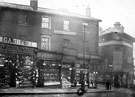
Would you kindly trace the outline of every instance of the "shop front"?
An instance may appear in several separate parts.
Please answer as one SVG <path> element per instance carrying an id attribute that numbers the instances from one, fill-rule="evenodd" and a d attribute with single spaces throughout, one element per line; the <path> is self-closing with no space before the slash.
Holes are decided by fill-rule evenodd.
<path id="1" fill-rule="evenodd" d="M 61 86 L 61 55 L 60 53 L 50 52 L 43 51 L 39 51 L 38 54 L 38 60 L 37 64 L 38 70 L 38 82 L 37 86 L 40 87 L 57 88 L 55 87 L 60 88 Z"/>
<path id="2" fill-rule="evenodd" d="M 77 51 L 75 49 L 71 48 L 63 48 L 62 59 L 62 63 L 61 61 L 62 65 L 61 72 L 62 88 L 74 87 L 76 83 L 75 76 L 75 69 L 76 57 Z"/>
<path id="3" fill-rule="evenodd" d="M 74 66 L 75 68 L 75 63 L 73 61 L 74 59 L 75 61 L 75 57 L 72 57 L 72 59 L 71 57 L 72 56 L 65 56 L 62 63 L 61 74 L 62 84 L 62 88 L 74 87 L 75 85 L 75 69 Z M 73 60 L 71 61 L 70 58 Z M 65 60 L 68 59 L 68 61 Z"/>
<path id="4" fill-rule="evenodd" d="M 9 87 L 22 87 L 31 86 L 35 86 L 36 82 L 36 70 L 35 65 L 36 54 L 37 48 L 36 50 L 37 44 L 34 42 L 26 41 L 18 40 L 20 39 L 15 39 L 4 37 L 0 37 L 0 88 Z"/>
<path id="5" fill-rule="evenodd" d="M 89 74 L 89 71 L 88 70 L 89 67 L 88 66 L 89 66 L 89 63 L 88 63 L 89 61 L 88 60 L 87 61 L 85 60 L 85 64 L 84 64 L 84 61 L 82 59 L 78 59 L 77 64 L 76 64 L 76 84 L 77 86 L 85 85 L 86 86 L 90 83 L 88 83 L 89 80 L 88 80 L 89 79 L 89 75 L 88 74 Z M 85 66 L 84 66 L 85 65 Z"/>
<path id="6" fill-rule="evenodd" d="M 133 88 L 133 75 L 128 72 L 115 72 L 113 73 L 114 79 L 113 80 L 115 88 L 116 87 L 122 87 L 129 88 Z"/>

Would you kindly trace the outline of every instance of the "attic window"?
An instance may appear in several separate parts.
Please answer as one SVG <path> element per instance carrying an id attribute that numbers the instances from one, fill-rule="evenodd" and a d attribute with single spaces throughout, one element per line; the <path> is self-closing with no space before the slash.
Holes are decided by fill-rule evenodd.
<path id="1" fill-rule="evenodd" d="M 26 15 L 24 14 L 20 14 L 18 17 L 18 24 L 21 25 L 26 25 L 27 24 L 26 19 Z"/>

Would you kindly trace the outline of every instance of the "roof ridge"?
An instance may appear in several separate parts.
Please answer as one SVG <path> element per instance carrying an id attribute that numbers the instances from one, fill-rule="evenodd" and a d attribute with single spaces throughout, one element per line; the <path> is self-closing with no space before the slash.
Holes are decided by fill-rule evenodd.
<path id="1" fill-rule="evenodd" d="M 97 21 L 101 21 L 101 20 L 96 18 L 90 17 L 88 17 L 84 15 L 79 14 L 72 12 L 66 12 L 54 9 L 51 9 L 42 7 L 38 7 L 38 10 L 35 11 L 39 12 L 43 12 L 55 14 L 68 16 L 77 17 L 81 18 L 94 20 Z M 13 3 L 4 2 L 0 2 L 0 6 L 14 8 L 26 10 L 34 11 L 35 10 L 28 5 L 19 4 Z"/>

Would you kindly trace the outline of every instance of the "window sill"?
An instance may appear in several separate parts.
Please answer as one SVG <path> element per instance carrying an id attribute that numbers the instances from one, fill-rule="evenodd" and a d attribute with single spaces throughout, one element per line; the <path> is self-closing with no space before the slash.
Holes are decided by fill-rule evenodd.
<path id="1" fill-rule="evenodd" d="M 72 32 L 69 30 L 64 30 L 63 28 L 63 31 Z"/>
<path id="2" fill-rule="evenodd" d="M 26 24 L 17 24 L 20 26 L 29 26 Z"/>
<path id="3" fill-rule="evenodd" d="M 74 35 L 72 36 L 76 35 L 76 32 L 69 31 L 59 30 L 54 30 L 54 33 L 57 34 L 70 35 Z"/>
<path id="4" fill-rule="evenodd" d="M 43 29 L 47 29 L 51 30 L 51 28 L 41 28 Z"/>

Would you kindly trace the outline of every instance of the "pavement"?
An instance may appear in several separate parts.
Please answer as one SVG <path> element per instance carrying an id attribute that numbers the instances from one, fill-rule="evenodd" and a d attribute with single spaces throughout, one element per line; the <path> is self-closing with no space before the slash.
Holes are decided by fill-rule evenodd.
<path id="1" fill-rule="evenodd" d="M 0 89 L 0 94 L 4 94 L 2 95 L 7 94 L 5 95 L 10 94 L 72 94 L 70 93 L 76 94 L 78 89 L 79 89 L 79 87 L 75 88 L 61 88 L 63 89 L 57 88 L 52 88 L 54 89 L 50 88 L 52 89 L 48 88 L 39 88 L 35 87 L 37 88 L 12 88 Z M 98 85 L 97 88 L 89 88 L 85 89 L 87 90 L 87 93 L 91 93 L 104 92 L 113 92 L 114 91 L 113 87 L 112 90 L 106 90 L 105 86 L 103 85 Z"/>
<path id="2" fill-rule="evenodd" d="M 89 88 L 85 89 L 87 90 L 85 94 L 82 96 L 77 96 L 77 91 L 79 88 L 80 87 L 72 88 L 61 88 L 63 89 L 57 88 L 44 88 L 46 87 L 38 88 L 39 87 L 33 88 L 12 88 L 0 89 L 0 97 L 135 97 L 135 91 L 133 89 L 121 88 L 114 88 L 113 86 L 111 90 L 106 90 L 106 89 L 105 85 L 98 84 L 97 87 L 98 88 Z"/>

